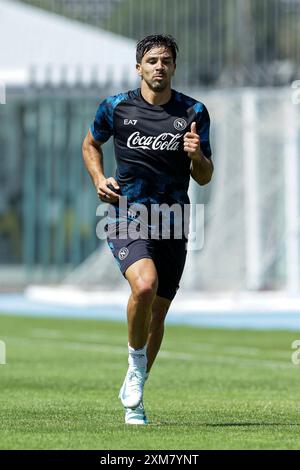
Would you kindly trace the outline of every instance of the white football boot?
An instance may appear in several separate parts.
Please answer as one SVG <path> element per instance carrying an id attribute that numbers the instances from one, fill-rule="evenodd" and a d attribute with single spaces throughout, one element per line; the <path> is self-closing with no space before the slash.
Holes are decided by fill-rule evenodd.
<path id="1" fill-rule="evenodd" d="M 143 391 L 146 375 L 146 367 L 129 367 L 123 384 L 121 388 L 119 393 L 119 397 L 124 407 L 134 409 L 138 407 L 142 401 L 143 397 Z"/>
<path id="2" fill-rule="evenodd" d="M 134 408 L 135 409 L 129 408 L 125 408 L 125 424 L 134 425 L 146 425 L 149 423 L 144 409 L 143 402 L 141 402 L 138 407 Z"/>

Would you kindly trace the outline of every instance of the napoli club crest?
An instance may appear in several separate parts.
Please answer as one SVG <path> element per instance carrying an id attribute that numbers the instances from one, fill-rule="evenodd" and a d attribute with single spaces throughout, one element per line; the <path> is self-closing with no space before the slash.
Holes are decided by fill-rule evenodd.
<path id="1" fill-rule="evenodd" d="M 187 123 L 185 119 L 181 118 L 177 118 L 174 122 L 173 124 L 175 129 L 181 131 L 179 130 L 183 130 L 187 127 Z"/>
<path id="2" fill-rule="evenodd" d="M 121 261 L 125 259 L 128 255 L 129 254 L 129 250 L 125 247 L 124 247 L 119 250 L 118 256 Z"/>

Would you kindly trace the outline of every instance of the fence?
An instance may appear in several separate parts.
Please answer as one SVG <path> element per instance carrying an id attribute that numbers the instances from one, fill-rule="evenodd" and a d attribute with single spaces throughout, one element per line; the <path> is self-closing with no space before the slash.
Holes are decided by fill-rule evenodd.
<path id="1" fill-rule="evenodd" d="M 175 0 L 23 0 L 29 3 L 49 10 L 137 40 L 145 35 L 161 32 L 171 34 L 177 39 L 180 47 L 180 55 L 177 72 L 178 83 L 187 87 L 209 85 L 218 86 L 266 86 L 282 86 L 300 77 L 300 4 L 299 0 L 189 0 L 185 1 Z"/>
<path id="2" fill-rule="evenodd" d="M 0 255 L 1 265 L 6 267 L 5 271 L 9 277 L 9 266 L 22 266 L 26 269 L 21 278 L 25 280 L 57 280 L 67 271 L 78 264 L 99 245 L 95 232 L 95 210 L 98 200 L 89 178 L 82 164 L 81 147 L 83 139 L 95 114 L 101 96 L 91 89 L 87 95 L 77 89 L 42 89 L 30 88 L 25 94 L 8 92 L 7 105 L 0 107 L 0 153 L 1 173 L 0 226 L 1 248 Z M 106 169 L 109 173 L 113 167 L 112 142 L 106 145 L 110 157 L 106 161 Z"/>

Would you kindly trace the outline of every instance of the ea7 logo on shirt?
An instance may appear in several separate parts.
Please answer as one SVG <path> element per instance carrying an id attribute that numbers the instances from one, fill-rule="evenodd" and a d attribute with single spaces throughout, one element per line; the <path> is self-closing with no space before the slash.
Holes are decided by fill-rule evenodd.
<path id="1" fill-rule="evenodd" d="M 118 256 L 120 260 L 124 260 L 128 255 L 129 253 L 129 249 L 128 251 L 127 247 L 124 247 L 119 250 Z"/>
<path id="2" fill-rule="evenodd" d="M 138 120 L 124 119 L 124 125 L 136 125 L 137 121 Z"/>
<path id="3" fill-rule="evenodd" d="M 186 123 L 185 119 L 181 118 L 177 118 L 174 122 L 173 124 L 175 129 L 178 130 L 184 130 L 187 126 L 187 121 Z"/>

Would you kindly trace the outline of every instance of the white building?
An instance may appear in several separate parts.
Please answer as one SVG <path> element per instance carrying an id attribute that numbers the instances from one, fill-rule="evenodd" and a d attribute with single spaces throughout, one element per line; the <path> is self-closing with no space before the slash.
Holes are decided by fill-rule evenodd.
<path id="1" fill-rule="evenodd" d="M 80 81 L 88 85 L 93 80 L 100 84 L 110 82 L 117 85 L 123 81 L 125 76 L 127 82 L 134 84 L 137 80 L 135 69 L 135 41 L 40 9 L 14 1 L 0 0 L 0 81 L 4 82 L 7 86 L 11 85 L 26 86 L 30 80 L 33 69 L 37 81 L 41 84 L 46 81 L 56 83 L 62 79 L 70 84 L 80 77 Z"/>

